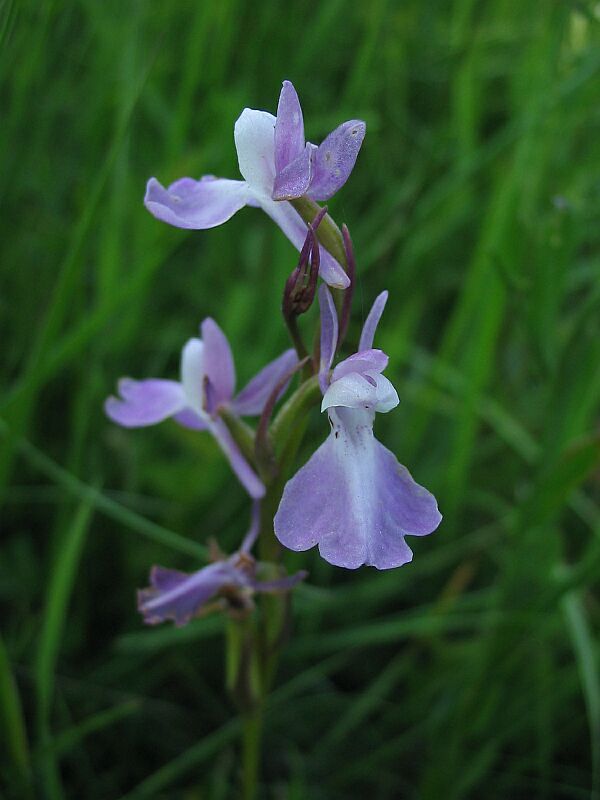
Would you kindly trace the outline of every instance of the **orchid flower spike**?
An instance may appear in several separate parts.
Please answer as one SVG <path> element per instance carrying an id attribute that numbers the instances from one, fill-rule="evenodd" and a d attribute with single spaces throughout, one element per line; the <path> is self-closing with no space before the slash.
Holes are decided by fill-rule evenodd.
<path id="1" fill-rule="evenodd" d="M 118 384 L 119 398 L 112 396 L 105 401 L 105 411 L 108 417 L 119 425 L 132 428 L 150 426 L 172 417 L 182 426 L 198 430 L 208 430 L 215 438 L 228 460 L 234 472 L 251 497 L 260 499 L 265 493 L 264 486 L 243 456 L 218 411 L 226 407 L 239 416 L 259 416 L 276 386 L 297 362 L 295 351 L 290 349 L 266 366 L 234 398 L 235 370 L 229 342 L 222 331 L 213 319 L 207 318 L 201 323 L 201 338 L 191 338 L 184 346 L 181 356 L 181 381 L 156 379 L 138 380 L 123 377 Z"/>
<path id="2" fill-rule="evenodd" d="M 376 299 L 364 325 L 358 352 L 337 365 L 329 377 L 337 336 L 337 314 L 327 286 L 320 289 L 322 335 L 320 381 L 324 393 L 321 410 L 328 412 L 331 429 L 330 435 L 309 460 L 287 484 L 274 521 L 275 534 L 283 545 L 295 551 L 305 551 L 318 544 L 321 556 L 332 565 L 354 569 L 366 564 L 382 570 L 400 566 L 412 560 L 412 552 L 404 540 L 406 535 L 426 536 L 437 528 L 442 519 L 434 495 L 414 481 L 407 469 L 373 435 L 375 412 L 387 413 L 399 403 L 397 391 L 382 373 L 388 363 L 388 355 L 372 347 L 374 334 L 387 299 L 387 291 Z"/>
<path id="3" fill-rule="evenodd" d="M 233 180 L 207 175 L 198 180 L 186 177 L 179 179 L 165 189 L 154 177 L 149 180 L 144 201 L 147 209 L 157 218 L 176 227 L 191 229 L 207 229 L 223 224 L 245 205 L 260 207 L 274 220 L 297 249 L 301 251 L 306 235 L 306 225 L 288 200 L 305 195 L 316 201 L 326 200 L 345 184 L 352 171 L 365 134 L 365 123 L 357 120 L 345 122 L 328 135 L 319 147 L 305 142 L 302 110 L 292 82 L 285 81 L 280 95 L 277 117 L 263 111 L 245 108 L 235 124 L 234 135 L 240 172 L 245 180 Z M 349 280 L 341 265 L 321 245 L 320 250 L 320 276 L 330 285 L 337 288 L 347 288 Z"/>
<path id="4" fill-rule="evenodd" d="M 241 548 L 229 557 L 223 556 L 214 562 L 191 574 L 154 565 L 150 573 L 150 586 L 138 591 L 138 608 L 146 623 L 152 625 L 171 620 L 179 627 L 188 623 L 192 618 L 204 615 L 214 610 L 221 610 L 236 618 L 246 616 L 254 608 L 253 597 L 255 593 L 278 593 L 290 590 L 307 576 L 305 571 L 273 580 L 263 581 L 256 579 L 261 567 L 249 552 L 248 542 L 253 543 L 258 532 L 258 502 L 254 503 L 252 524 Z"/>

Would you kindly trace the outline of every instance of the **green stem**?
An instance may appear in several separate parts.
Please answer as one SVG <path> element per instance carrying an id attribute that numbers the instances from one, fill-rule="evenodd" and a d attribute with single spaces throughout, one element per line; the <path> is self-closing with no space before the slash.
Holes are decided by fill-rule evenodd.
<path id="1" fill-rule="evenodd" d="M 283 488 L 281 476 L 278 474 L 267 487 L 266 494 L 261 501 L 260 516 L 260 532 L 257 545 L 258 549 L 258 555 L 261 561 L 268 562 L 278 562 L 280 558 L 281 550 L 279 543 L 274 534 L 273 520 L 279 504 Z"/>
<path id="2" fill-rule="evenodd" d="M 284 318 L 293 344 L 299 359 L 300 360 L 304 359 L 308 354 L 300 333 L 298 326 L 298 319 L 296 315 L 284 316 Z"/>
<path id="3" fill-rule="evenodd" d="M 257 797 L 261 755 L 262 731 L 262 705 L 252 711 L 245 714 L 242 721 L 242 783 L 243 789 L 242 794 L 243 800 L 256 800 Z"/>
<path id="4" fill-rule="evenodd" d="M 256 669 L 255 691 L 242 712 L 242 800 L 257 800 L 260 770 L 264 706 L 276 671 L 285 630 L 289 598 L 274 595 L 261 597 L 257 628 L 253 631 L 251 648 Z M 281 547 L 274 534 L 273 520 L 280 501 L 290 465 L 294 459 L 306 429 L 309 411 L 318 403 L 321 394 L 317 375 L 306 379 L 283 406 L 270 426 L 269 437 L 273 444 L 278 468 L 274 473 L 264 476 L 266 494 L 261 503 L 260 535 L 258 541 L 259 559 L 264 562 L 279 562 L 281 558 Z M 232 435 L 252 463 L 255 446 L 253 431 L 226 410 L 221 414 Z M 227 642 L 228 664 L 228 686 L 235 698 L 239 669 L 243 659 L 239 639 L 240 631 L 238 622 Z M 332 245 L 335 256 L 345 265 L 342 240 L 336 225 L 331 221 L 339 236 L 339 246 L 336 253 L 334 230 L 330 237 L 330 243 L 322 242 L 329 250 Z M 287 324 L 300 356 L 303 346 L 294 318 L 292 325 Z"/>
<path id="5" fill-rule="evenodd" d="M 277 454 L 280 453 L 293 430 L 306 415 L 317 403 L 320 397 L 320 390 L 318 376 L 314 376 L 304 382 L 300 386 L 282 407 L 271 425 L 271 435 Z"/>
<path id="6" fill-rule="evenodd" d="M 320 242 L 341 265 L 346 270 L 347 264 L 343 238 L 339 228 L 329 214 L 325 214 L 316 232 L 317 237 Z M 290 201 L 293 206 L 307 224 L 311 222 L 322 208 L 317 203 L 305 196 Z"/>
<path id="7" fill-rule="evenodd" d="M 256 693 L 253 700 L 242 713 L 242 800 L 257 800 L 261 757 L 263 708 L 278 664 L 286 598 L 274 595 L 261 597 L 257 628 L 253 633 L 252 651 L 256 659 L 257 674 Z M 279 432 L 282 455 L 281 471 L 272 482 L 266 482 L 267 492 L 261 503 L 260 535 L 258 542 L 260 561 L 277 562 L 281 559 L 281 547 L 274 534 L 273 519 L 283 491 L 286 469 L 298 448 L 306 428 L 307 412 L 319 396 L 318 378 L 314 377 L 302 384 L 282 409 L 274 423 L 272 429 Z M 240 662 L 239 644 L 237 636 L 229 639 L 227 644 L 231 673 L 229 677 L 230 689 L 237 682 L 235 678 Z"/>

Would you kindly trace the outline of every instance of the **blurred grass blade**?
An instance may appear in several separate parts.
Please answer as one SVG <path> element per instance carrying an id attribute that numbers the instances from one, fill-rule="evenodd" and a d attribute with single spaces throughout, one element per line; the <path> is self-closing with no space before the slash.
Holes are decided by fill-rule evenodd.
<path id="1" fill-rule="evenodd" d="M 590 627 L 583 599 L 579 593 L 571 592 L 564 597 L 561 604 L 566 624 L 577 662 L 582 692 L 584 697 L 587 712 L 590 737 L 590 743 L 592 762 L 592 796 L 597 798 L 600 791 L 600 672 L 598 661 L 597 641 Z"/>
<path id="2" fill-rule="evenodd" d="M 42 758 L 48 755 L 58 758 L 75 749 L 84 739 L 93 734 L 104 730 L 108 728 L 140 710 L 142 703 L 137 699 L 127 701 L 108 709 L 96 713 L 79 723 L 64 731 L 55 733 L 52 739 L 36 754 L 36 758 Z"/>
<path id="3" fill-rule="evenodd" d="M 446 633 L 461 632 L 478 629 L 484 618 L 483 612 L 462 611 L 455 613 L 440 613 L 435 611 L 408 614 L 403 617 L 380 620 L 374 620 L 363 626 L 336 630 L 325 635 L 321 634 L 299 638 L 288 646 L 290 653 L 296 656 L 327 652 L 341 648 L 356 648 L 402 642 L 413 637 L 423 637 L 440 636 Z"/>
<path id="4" fill-rule="evenodd" d="M 600 437 L 594 436 L 576 443 L 567 448 L 556 463 L 551 463 L 548 469 L 544 463 L 534 486 L 531 496 L 521 505 L 520 514 L 524 527 L 532 527 L 545 523 L 566 503 L 573 491 L 581 485 L 597 466 L 600 461 Z"/>
<path id="5" fill-rule="evenodd" d="M 17 12 L 14 0 L 0 0 L 0 48 L 6 45 L 14 25 Z"/>
<path id="6" fill-rule="evenodd" d="M 70 307 L 72 295 L 80 280 L 80 261 L 87 238 L 92 230 L 97 210 L 108 180 L 128 129 L 131 118 L 149 71 L 151 62 L 147 62 L 143 73 L 131 92 L 128 105 L 120 120 L 107 153 L 98 170 L 79 219 L 73 229 L 66 254 L 57 272 L 57 277 L 45 317 L 30 348 L 22 379 L 26 384 L 29 376 L 35 374 L 58 335 Z M 25 433 L 35 404 L 35 388 L 18 399 L 18 404 L 9 405 L 5 410 L 11 422 L 11 427 L 19 433 Z M 8 446 L 0 454 L 0 493 L 10 473 L 13 455 L 12 447 Z"/>
<path id="7" fill-rule="evenodd" d="M 23 712 L 18 688 L 12 672 L 7 652 L 1 637 L 0 639 L 0 729 L 2 733 L 3 749 L 8 757 L 10 774 L 14 776 L 14 781 L 17 785 L 24 798 L 31 797 L 31 769 L 29 748 Z"/>
<path id="8" fill-rule="evenodd" d="M 130 792 L 123 796 L 118 800 L 142 800 L 142 798 L 154 798 L 159 793 L 178 779 L 197 767 L 238 736 L 241 729 L 241 723 L 239 719 L 235 719 L 205 737 L 195 745 L 185 751 L 152 774 Z"/>
<path id="9" fill-rule="evenodd" d="M 115 651 L 119 653 L 153 655 L 160 651 L 215 637 L 223 633 L 223 620 L 221 616 L 216 615 L 198 620 L 192 624 L 182 627 L 165 627 L 128 633 L 121 636 L 115 641 Z"/>
<path id="10" fill-rule="evenodd" d="M 123 796 L 118 800 L 141 800 L 145 798 L 155 797 L 157 793 L 165 789 L 176 780 L 197 767 L 221 748 L 238 737 L 242 729 L 241 720 L 237 717 L 212 733 L 152 774 L 130 792 Z M 270 713 L 275 709 L 280 707 L 293 696 L 323 677 L 346 661 L 348 657 L 347 653 L 337 653 L 337 654 L 304 671 L 273 693 L 267 712 Z"/>
<path id="11" fill-rule="evenodd" d="M 174 550 L 202 559 L 206 558 L 206 549 L 201 545 L 146 519 L 140 515 L 109 498 L 96 488 L 84 483 L 57 464 L 32 444 L 23 438 L 14 436 L 4 421 L 0 418 L 0 435 L 13 440 L 22 456 L 35 468 L 74 497 L 92 505 L 94 509 L 100 511 L 116 521 L 144 536 Z"/>
<path id="12" fill-rule="evenodd" d="M 354 702 L 349 702 L 347 710 L 318 742 L 317 747 L 320 757 L 326 754 L 328 750 L 334 747 L 361 725 L 368 716 L 372 714 L 386 699 L 389 694 L 394 688 L 407 664 L 406 656 L 397 656 L 391 660 L 385 668 L 361 693 Z"/>
<path id="13" fill-rule="evenodd" d="M 93 505 L 89 501 L 81 504 L 71 524 L 57 550 L 48 585 L 43 625 L 40 637 L 35 673 L 38 725 L 41 746 L 44 750 L 51 738 L 51 715 L 55 681 L 55 675 L 59 649 L 67 619 L 69 602 L 79 565 L 93 510 Z M 49 749 L 41 759 L 44 782 L 51 800 L 56 800 L 64 796 L 61 784 L 57 760 Z"/>

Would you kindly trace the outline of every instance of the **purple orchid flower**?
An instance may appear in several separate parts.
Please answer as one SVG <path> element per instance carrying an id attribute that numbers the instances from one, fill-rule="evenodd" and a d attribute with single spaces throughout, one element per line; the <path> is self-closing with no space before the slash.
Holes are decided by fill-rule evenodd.
<path id="1" fill-rule="evenodd" d="M 190 574 L 157 566 L 153 567 L 150 574 L 150 586 L 138 592 L 138 610 L 142 613 L 145 623 L 154 625 L 171 619 L 177 627 L 183 626 L 193 618 L 215 609 L 224 610 L 237 617 L 245 615 L 253 608 L 253 594 L 258 593 L 275 593 L 288 591 L 306 577 L 307 573 L 302 571 L 290 576 L 268 581 L 257 581 L 257 564 L 250 551 L 257 537 L 259 529 L 259 503 L 255 500 L 251 526 L 240 549 L 229 557 L 222 557 L 194 573 Z M 215 601 L 208 605 L 209 600 Z"/>
<path id="2" fill-rule="evenodd" d="M 328 288 L 322 285 L 319 293 L 322 332 L 320 377 L 324 394 L 321 411 L 327 410 L 332 430 L 329 436 L 310 459 L 286 485 L 274 522 L 276 536 L 283 545 L 295 551 L 304 551 L 318 544 L 321 556 L 332 565 L 353 569 L 365 564 L 384 569 L 400 566 L 412 560 L 412 552 L 403 538 L 407 535 L 424 536 L 434 531 L 442 520 L 434 495 L 414 481 L 407 469 L 398 462 L 395 456 L 374 438 L 373 427 L 376 412 L 387 413 L 400 402 L 391 382 L 382 373 L 388 363 L 388 355 L 372 347 L 374 334 L 387 299 L 387 291 L 380 294 L 367 317 L 360 340 L 359 351 L 337 365 L 329 378 L 329 373 L 337 343 L 337 315 Z"/>
<path id="3" fill-rule="evenodd" d="M 243 456 L 224 422 L 219 415 L 219 409 L 226 407 L 239 416 L 259 416 L 272 393 L 283 378 L 297 362 L 296 352 L 290 349 L 266 366 L 234 398 L 235 370 L 229 342 L 214 320 L 207 318 L 201 324 L 201 338 L 191 338 L 184 346 L 181 357 L 181 381 L 150 379 L 138 381 L 128 378 L 121 379 L 118 384 L 119 398 L 110 396 L 105 403 L 105 411 L 109 418 L 120 425 L 133 428 L 153 425 L 171 417 L 183 427 L 210 431 L 217 441 L 238 478 L 251 497 L 260 499 L 265 493 L 265 487 Z"/>
<path id="4" fill-rule="evenodd" d="M 365 134 L 365 123 L 357 120 L 347 121 L 330 133 L 319 147 L 305 142 L 302 112 L 295 89 L 289 81 L 285 81 L 280 95 L 277 117 L 263 111 L 245 108 L 235 124 L 234 135 L 240 171 L 244 181 L 204 176 L 199 181 L 186 177 L 178 180 L 165 189 L 154 177 L 149 180 L 144 201 L 147 209 L 157 218 L 176 227 L 191 229 L 207 229 L 223 224 L 245 205 L 260 207 L 274 220 L 297 249 L 301 251 L 306 235 L 306 225 L 288 200 L 307 194 L 313 200 L 326 200 L 341 188 L 351 174 Z M 320 275 L 331 287 L 346 288 L 349 284 L 348 277 L 339 263 L 321 246 Z"/>

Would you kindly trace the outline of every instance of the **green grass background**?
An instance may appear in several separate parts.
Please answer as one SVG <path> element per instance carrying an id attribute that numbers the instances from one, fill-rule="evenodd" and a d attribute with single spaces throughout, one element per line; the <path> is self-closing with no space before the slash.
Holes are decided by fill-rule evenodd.
<path id="1" fill-rule="evenodd" d="M 142 207 L 145 180 L 207 173 L 238 177 L 232 127 L 243 106 L 275 110 L 281 80 L 290 78 L 301 95 L 308 138 L 317 142 L 343 119 L 364 118 L 368 132 L 354 174 L 329 208 L 352 232 L 359 266 L 350 343 L 374 297 L 384 287 L 391 295 L 378 336 L 403 403 L 376 423 L 378 435 L 438 498 L 446 519 L 434 536 L 414 541 L 415 562 L 399 570 L 344 572 L 309 554 L 288 557 L 288 568 L 309 567 L 311 581 L 295 594 L 295 630 L 282 661 L 266 722 L 261 797 L 285 800 L 321 799 L 598 798 L 600 789 L 600 678 L 599 673 L 600 465 L 600 13 L 598 3 L 565 0 L 289 1 L 0 0 L 0 245 L 1 251 L 0 550 L 0 774 L 7 799 L 234 798 L 239 784 L 238 723 L 224 691 L 222 621 L 213 617 L 182 628 L 143 629 L 133 599 L 152 562 L 190 570 L 202 565 L 202 542 L 214 535 L 225 549 L 235 547 L 246 525 L 248 502 L 210 438 L 168 424 L 143 431 L 122 431 L 103 417 L 102 402 L 120 375 L 175 377 L 180 347 L 205 315 L 214 315 L 233 341 L 240 384 L 288 344 L 278 311 L 283 283 L 297 256 L 280 231 L 259 210 L 245 209 L 220 229 L 186 233 L 158 223 Z M 327 422 L 315 411 L 299 464 L 328 432 Z"/>

